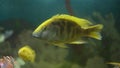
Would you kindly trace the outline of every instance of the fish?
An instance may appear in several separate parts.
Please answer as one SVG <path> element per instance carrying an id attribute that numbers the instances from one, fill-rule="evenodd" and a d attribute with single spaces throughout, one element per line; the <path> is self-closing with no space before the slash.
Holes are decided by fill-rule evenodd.
<path id="1" fill-rule="evenodd" d="M 103 28 L 103 25 L 102 24 L 98 24 L 94 25 L 93 23 L 86 19 L 81 18 L 66 14 L 57 14 L 46 20 L 41 24 L 33 31 L 32 36 L 39 39 L 43 41 L 54 45 L 60 47 L 64 48 L 68 48 L 69 47 L 65 45 L 68 44 L 86 44 L 87 42 L 88 41 L 83 39 L 85 38 L 93 38 L 99 40 L 103 39 L 102 38 L 101 34 L 100 33 Z"/>
<path id="2" fill-rule="evenodd" d="M 28 45 L 26 45 L 22 47 L 18 50 L 18 53 L 19 57 L 23 59 L 24 61 L 28 61 L 33 63 L 35 60 L 36 55 L 35 50 L 34 50 Z"/>
<path id="3" fill-rule="evenodd" d="M 120 68 L 120 63 L 116 62 L 108 62 L 107 64 L 115 65 L 114 66 L 114 68 Z"/>

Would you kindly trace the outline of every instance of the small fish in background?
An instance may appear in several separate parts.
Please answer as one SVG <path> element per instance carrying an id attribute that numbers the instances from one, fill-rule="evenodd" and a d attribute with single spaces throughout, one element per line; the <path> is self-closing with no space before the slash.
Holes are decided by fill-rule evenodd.
<path id="1" fill-rule="evenodd" d="M 103 39 L 102 38 L 101 34 L 100 33 L 103 27 L 103 25 L 101 24 L 94 25 L 89 21 L 85 19 L 80 18 L 73 16 L 65 14 L 58 14 L 45 21 L 41 24 L 33 31 L 32 36 L 33 36 L 39 39 L 49 43 L 63 48 L 67 48 L 68 47 L 64 45 L 67 44 L 83 44 L 87 43 L 87 40 L 83 40 L 82 38 L 93 38 L 99 40 Z"/>
<path id="2" fill-rule="evenodd" d="M 4 30 L 4 28 L 0 28 L 0 43 L 4 42 L 4 41 L 13 35 L 14 31 L 12 30 Z"/>
<path id="3" fill-rule="evenodd" d="M 25 61 L 35 62 L 33 61 L 35 61 L 36 53 L 35 52 L 30 46 L 26 45 L 25 46 L 19 49 L 18 53 L 19 57 Z"/>
<path id="4" fill-rule="evenodd" d="M 120 68 L 120 63 L 116 62 L 109 62 L 106 64 L 114 65 L 114 68 Z"/>

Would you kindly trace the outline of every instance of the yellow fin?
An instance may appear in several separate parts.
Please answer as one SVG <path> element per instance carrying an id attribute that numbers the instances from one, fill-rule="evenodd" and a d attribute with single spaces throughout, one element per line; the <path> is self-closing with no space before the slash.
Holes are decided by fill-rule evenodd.
<path id="1" fill-rule="evenodd" d="M 82 27 L 88 27 L 88 26 L 93 24 L 89 21 L 85 19 L 77 17 L 71 15 L 63 14 L 58 14 L 54 16 L 51 18 L 55 20 L 56 19 L 64 19 L 72 21 L 77 24 L 81 26 Z"/>
<path id="2" fill-rule="evenodd" d="M 81 40 L 79 41 L 75 41 L 68 43 L 71 44 L 84 44 L 88 42 Z"/>
<path id="3" fill-rule="evenodd" d="M 97 40 L 101 40 L 102 38 L 101 34 L 97 32 L 91 32 L 90 35 L 87 36 L 91 37 L 97 39 Z"/>
<path id="4" fill-rule="evenodd" d="M 63 43 L 60 43 L 56 44 L 53 45 L 63 48 L 69 48 Z"/>
<path id="5" fill-rule="evenodd" d="M 99 24 L 92 26 L 97 29 L 95 30 L 101 31 L 102 28 L 103 30 L 103 25 L 102 24 Z"/>
<path id="6" fill-rule="evenodd" d="M 102 38 L 101 34 L 100 33 L 103 27 L 103 25 L 101 24 L 97 24 L 99 25 L 96 25 L 89 27 L 85 30 L 87 30 L 88 33 L 89 31 L 88 36 L 94 38 L 98 40 L 101 40 Z"/>
<path id="7" fill-rule="evenodd" d="M 101 31 L 102 28 L 103 30 L 103 25 L 102 24 L 99 24 L 91 26 L 83 28 L 86 29 L 94 29 L 94 31 L 99 31 L 97 32 Z"/>
<path id="8" fill-rule="evenodd" d="M 120 68 L 120 63 L 116 62 L 109 62 L 106 64 L 116 65 L 114 66 L 119 66 Z"/>

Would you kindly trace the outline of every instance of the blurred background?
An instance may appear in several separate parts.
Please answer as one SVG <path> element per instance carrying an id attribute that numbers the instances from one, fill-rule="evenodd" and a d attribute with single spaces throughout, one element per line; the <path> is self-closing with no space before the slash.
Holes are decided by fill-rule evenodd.
<path id="1" fill-rule="evenodd" d="M 30 46 L 35 50 L 37 54 L 36 61 L 35 63 L 27 63 L 23 66 L 20 68 L 112 68 L 115 66 L 113 65 L 108 65 L 105 63 L 110 62 L 120 62 L 120 45 L 119 47 L 120 41 L 120 26 L 119 28 L 120 22 L 120 0 L 71 0 L 0 0 L 0 49 L 0 56 L 8 55 L 13 56 L 16 58 L 18 57 L 17 53 L 19 48 L 20 48 L 26 44 Z M 87 19 L 94 23 L 100 23 L 104 25 L 104 30 L 103 28 L 102 34 L 103 38 L 102 41 L 91 40 L 90 42 L 92 42 L 90 44 L 79 46 L 81 45 L 75 46 L 70 45 L 70 49 L 65 49 L 57 47 L 52 46 L 48 44 L 44 43 L 39 40 L 32 37 L 31 34 L 35 28 L 47 19 L 56 14 L 68 14 Z M 5 34 L 6 36 L 5 32 L 9 30 L 13 31 L 13 33 L 7 38 L 3 39 L 2 35 Z"/>

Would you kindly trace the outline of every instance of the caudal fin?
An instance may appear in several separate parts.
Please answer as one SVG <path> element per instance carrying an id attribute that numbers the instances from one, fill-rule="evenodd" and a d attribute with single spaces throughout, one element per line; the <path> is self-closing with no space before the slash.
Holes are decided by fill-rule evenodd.
<path id="1" fill-rule="evenodd" d="M 102 37 L 100 33 L 103 27 L 103 25 L 101 24 L 97 24 L 99 25 L 92 26 L 88 28 L 87 28 L 85 32 L 87 33 L 87 36 L 95 39 L 100 40 L 102 39 Z"/>

